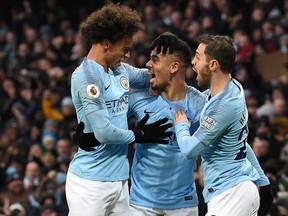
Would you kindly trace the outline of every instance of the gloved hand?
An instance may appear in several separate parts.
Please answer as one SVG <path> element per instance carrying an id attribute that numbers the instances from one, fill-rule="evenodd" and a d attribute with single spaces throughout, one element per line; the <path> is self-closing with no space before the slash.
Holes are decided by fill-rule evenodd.
<path id="1" fill-rule="evenodd" d="M 157 121 L 153 123 L 145 125 L 149 118 L 149 116 L 147 113 L 144 118 L 137 124 L 136 128 L 132 130 L 134 132 L 135 138 L 135 142 L 138 143 L 152 143 L 167 144 L 170 142 L 169 141 L 162 138 L 168 137 L 172 135 L 172 132 L 166 132 L 167 129 L 172 127 L 172 123 L 165 124 L 168 120 L 168 118 L 164 118 Z"/>
<path id="2" fill-rule="evenodd" d="M 259 188 L 260 202 L 260 206 L 258 212 L 258 216 L 264 216 L 268 213 L 270 209 L 274 199 L 271 187 L 271 185 L 268 185 L 260 187 Z"/>
<path id="3" fill-rule="evenodd" d="M 84 123 L 82 122 L 80 122 L 77 127 L 75 132 L 72 137 L 73 139 L 74 144 L 78 146 L 82 149 L 86 151 L 94 151 L 94 147 L 101 145 L 101 143 L 95 138 L 94 133 L 85 133 L 83 132 L 84 127 Z"/>
<path id="4" fill-rule="evenodd" d="M 178 46 L 178 42 L 179 38 L 174 34 L 170 32 L 165 32 L 160 35 L 153 41 L 151 46 L 151 50 L 154 50 L 155 47 L 157 47 L 157 53 L 161 53 L 161 49 L 163 54 L 166 54 L 169 47 L 169 53 L 172 54 L 177 47 Z"/>

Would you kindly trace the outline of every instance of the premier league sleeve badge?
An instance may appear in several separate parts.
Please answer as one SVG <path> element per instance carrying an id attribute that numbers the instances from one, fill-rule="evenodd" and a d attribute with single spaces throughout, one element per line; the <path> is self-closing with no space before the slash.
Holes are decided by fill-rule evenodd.
<path id="1" fill-rule="evenodd" d="M 88 85 L 86 89 L 87 94 L 89 98 L 94 99 L 98 98 L 100 96 L 100 92 L 99 88 L 96 84 L 92 83 Z"/>

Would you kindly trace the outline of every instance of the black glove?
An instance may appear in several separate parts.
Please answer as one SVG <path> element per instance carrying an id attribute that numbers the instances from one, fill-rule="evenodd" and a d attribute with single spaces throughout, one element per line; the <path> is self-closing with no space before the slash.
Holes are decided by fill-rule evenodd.
<path id="1" fill-rule="evenodd" d="M 154 50 L 155 47 L 157 47 L 157 53 L 161 53 L 161 49 L 163 54 L 166 54 L 169 47 L 169 53 L 171 54 L 173 53 L 176 48 L 177 50 L 178 42 L 179 38 L 174 34 L 170 32 L 165 32 L 160 35 L 153 41 L 151 46 L 151 50 Z"/>
<path id="2" fill-rule="evenodd" d="M 84 123 L 82 122 L 80 122 L 77 127 L 75 132 L 72 137 L 73 139 L 74 144 L 78 146 L 82 149 L 86 151 L 94 151 L 94 147 L 101 145 L 101 143 L 95 138 L 94 133 L 84 133 L 83 131 L 84 127 Z"/>
<path id="3" fill-rule="evenodd" d="M 170 142 L 169 141 L 162 138 L 168 137 L 172 135 L 172 132 L 166 132 L 167 129 L 172 127 L 172 123 L 165 124 L 168 120 L 168 118 L 164 118 L 157 121 L 153 123 L 145 125 L 149 118 L 149 116 L 147 113 L 144 118 L 137 124 L 136 128 L 132 130 L 134 132 L 135 138 L 135 142 L 138 143 L 152 143 L 167 144 Z"/>
<path id="4" fill-rule="evenodd" d="M 258 216 L 264 216 L 268 213 L 270 209 L 274 199 L 271 187 L 271 185 L 268 185 L 260 187 L 259 188 L 260 202 L 260 206 L 258 212 Z"/>

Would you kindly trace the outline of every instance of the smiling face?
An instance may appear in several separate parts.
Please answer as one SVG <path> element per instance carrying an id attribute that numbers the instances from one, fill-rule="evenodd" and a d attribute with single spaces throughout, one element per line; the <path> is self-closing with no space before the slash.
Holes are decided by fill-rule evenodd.
<path id="1" fill-rule="evenodd" d="M 195 56 L 192 61 L 193 69 L 197 74 L 196 80 L 199 87 L 205 87 L 210 86 L 211 76 L 212 74 L 208 64 L 206 56 L 204 52 L 206 47 L 206 45 L 202 43 L 197 48 Z"/>
<path id="2" fill-rule="evenodd" d="M 164 55 L 163 53 L 157 53 L 156 48 L 151 52 L 150 59 L 146 64 L 147 69 L 148 68 L 150 73 L 152 74 L 152 78 L 150 80 L 150 85 L 153 90 L 163 91 L 166 87 L 170 85 L 171 71 L 173 67 L 174 61 L 173 56 L 169 54 Z"/>
<path id="3" fill-rule="evenodd" d="M 124 61 L 126 60 L 124 59 L 130 58 L 130 52 L 132 45 L 132 37 L 128 36 L 124 36 L 124 38 L 118 42 L 114 44 L 108 42 L 107 55 L 107 64 L 108 68 L 115 69 L 120 66 L 120 63 Z"/>

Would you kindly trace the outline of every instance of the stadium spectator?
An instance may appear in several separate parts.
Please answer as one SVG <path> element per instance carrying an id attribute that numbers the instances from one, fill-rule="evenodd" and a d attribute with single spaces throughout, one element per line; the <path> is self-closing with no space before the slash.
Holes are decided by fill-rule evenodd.
<path id="1" fill-rule="evenodd" d="M 91 44 L 86 43 L 79 31 L 79 24 L 88 14 L 104 5 L 106 1 L 96 1 L 84 0 L 80 2 L 63 0 L 63 1 L 46 0 L 30 1 L 4 0 L 0 8 L 0 125 L 0 147 L 4 157 L 0 157 L 1 163 L 1 169 L 6 170 L 11 150 L 19 150 L 16 143 L 25 143 L 33 153 L 35 147 L 40 148 L 35 143 L 41 144 L 42 127 L 48 118 L 42 113 L 41 98 L 45 89 L 53 90 L 55 86 L 60 87 L 61 94 L 59 102 L 65 97 L 69 95 L 71 74 L 87 54 Z M 250 106 L 250 110 L 262 107 L 267 97 L 273 102 L 273 92 L 279 82 L 287 102 L 287 60 L 283 64 L 284 73 L 281 77 L 275 76 L 268 80 L 263 80 L 264 71 L 259 70 L 256 63 L 261 57 L 269 55 L 268 51 L 282 52 L 285 60 L 287 52 L 287 39 L 288 19 L 287 0 L 279 1 L 215 1 L 211 0 L 149 1 L 124 0 L 120 2 L 138 11 L 144 21 L 148 22 L 149 18 L 144 10 L 151 8 L 155 11 L 162 11 L 153 19 L 156 24 L 147 26 L 147 31 L 141 32 L 141 41 L 132 50 L 129 64 L 140 67 L 149 57 L 149 45 L 147 53 L 147 44 L 151 43 L 153 38 L 170 29 L 173 12 L 182 12 L 182 19 L 185 26 L 182 30 L 188 39 L 187 43 L 195 50 L 197 46 L 197 34 L 211 31 L 220 34 L 227 34 L 231 36 L 240 29 L 244 31 L 255 46 L 243 67 L 247 68 L 247 79 L 254 81 L 254 89 L 258 89 L 259 93 L 255 94 L 253 89 L 248 89 L 257 102 L 254 107 Z M 18 124 L 24 117 L 16 120 L 11 107 L 19 102 L 26 108 L 22 114 L 28 119 L 30 134 L 25 133 L 25 142 Z M 273 124 L 269 118 L 270 127 L 268 129 L 272 137 L 279 138 L 284 142 L 283 138 L 287 131 L 278 131 L 286 125 L 280 122 Z M 258 125 L 261 131 L 264 127 L 258 122 L 259 118 L 249 118 L 251 127 L 248 139 L 253 141 Z M 201 23 L 207 15 L 216 24 L 206 30 Z M 195 86 L 195 74 L 191 73 L 187 77 L 187 83 Z M 259 116 L 271 114 L 269 107 L 263 112 L 259 109 Z M 273 75 L 280 70 L 275 67 L 268 73 Z M 27 161 L 34 153 L 29 154 L 22 158 Z M 275 142 L 271 142 L 271 152 L 275 149 Z M 5 184 L 0 184 L 0 193 L 4 190 Z M 75 153 L 75 146 L 71 145 L 71 150 Z M 57 104 L 57 109 L 61 110 L 61 105 Z M 280 149 L 284 149 L 284 144 L 280 144 Z M 50 75 L 56 73 L 59 77 Z M 41 158 L 41 153 L 35 155 Z M 5 183 L 5 177 L 0 180 Z M 207 19 L 209 25 L 211 20 Z"/>

